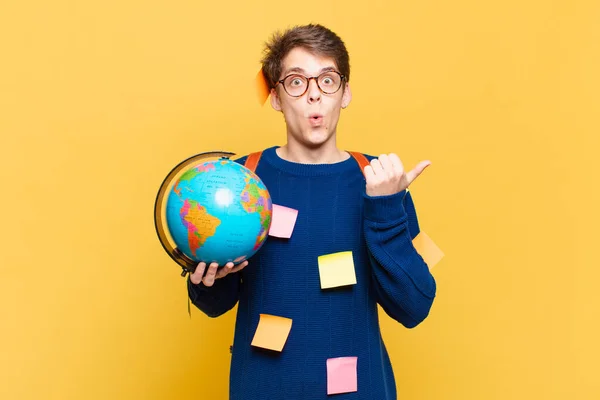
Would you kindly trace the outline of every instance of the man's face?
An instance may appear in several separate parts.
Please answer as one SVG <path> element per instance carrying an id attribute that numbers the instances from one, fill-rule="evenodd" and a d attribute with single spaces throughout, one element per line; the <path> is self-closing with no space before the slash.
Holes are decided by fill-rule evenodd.
<path id="1" fill-rule="evenodd" d="M 292 97 L 286 92 L 281 84 L 271 91 L 271 103 L 274 109 L 283 113 L 287 126 L 288 140 L 293 140 L 307 147 L 318 147 L 327 142 L 335 135 L 341 109 L 346 107 L 352 98 L 348 83 L 342 82 L 342 87 L 336 92 L 332 94 L 321 93 L 314 78 L 308 82 L 308 90 L 301 97 Z M 333 59 L 313 55 L 303 48 L 297 47 L 289 52 L 283 61 L 281 79 L 293 73 L 307 77 L 315 77 L 328 70 L 338 70 Z"/>

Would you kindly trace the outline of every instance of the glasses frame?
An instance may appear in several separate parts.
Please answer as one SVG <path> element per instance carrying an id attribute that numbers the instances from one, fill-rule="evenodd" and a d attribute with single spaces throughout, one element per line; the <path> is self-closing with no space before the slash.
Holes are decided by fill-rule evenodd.
<path id="1" fill-rule="evenodd" d="M 297 98 L 303 96 L 307 92 L 310 85 L 310 80 L 314 79 L 318 88 L 321 93 L 328 95 L 334 94 L 338 92 L 343 85 L 346 80 L 346 76 L 335 70 L 328 70 L 330 71 L 325 71 L 320 74 L 321 75 L 309 77 L 298 73 L 293 73 L 289 74 L 282 79 L 278 81 L 275 86 L 281 84 L 284 90 L 289 96 Z M 307 84 L 305 89 L 303 93 L 299 95 L 293 95 L 288 92 L 284 84 L 285 80 L 291 76 L 302 76 L 307 80 Z M 329 73 L 333 73 L 331 72 L 338 74 L 341 79 L 339 87 L 333 92 L 326 92 L 320 87 L 318 78 L 323 75 Z"/>

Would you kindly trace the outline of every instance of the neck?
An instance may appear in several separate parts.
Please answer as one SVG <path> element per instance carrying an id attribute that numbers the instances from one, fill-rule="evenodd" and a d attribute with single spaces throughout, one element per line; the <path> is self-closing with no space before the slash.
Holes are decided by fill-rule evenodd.
<path id="1" fill-rule="evenodd" d="M 340 162 L 346 160 L 349 156 L 348 152 L 338 149 L 334 140 L 331 140 L 316 147 L 309 147 L 291 140 L 289 140 L 286 144 L 278 148 L 276 152 L 279 157 L 287 161 L 305 164 L 330 164 Z"/>

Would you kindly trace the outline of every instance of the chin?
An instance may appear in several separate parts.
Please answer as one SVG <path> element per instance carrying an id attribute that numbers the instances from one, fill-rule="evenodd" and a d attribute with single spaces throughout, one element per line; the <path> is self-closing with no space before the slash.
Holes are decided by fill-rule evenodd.
<path id="1" fill-rule="evenodd" d="M 308 132 L 304 135 L 304 142 L 312 147 L 318 147 L 326 143 L 331 139 L 333 135 L 323 128 L 316 130 L 312 130 Z"/>

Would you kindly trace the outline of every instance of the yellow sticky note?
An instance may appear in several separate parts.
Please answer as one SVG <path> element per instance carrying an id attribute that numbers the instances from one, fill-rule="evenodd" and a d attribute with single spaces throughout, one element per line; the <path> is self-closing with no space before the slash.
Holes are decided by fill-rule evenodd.
<path id="1" fill-rule="evenodd" d="M 266 314 L 260 314 L 259 324 L 256 331 L 251 345 L 254 346 L 281 352 L 291 330 L 292 323 L 292 319 Z"/>
<path id="2" fill-rule="evenodd" d="M 413 239 L 413 245 L 417 251 L 428 265 L 430 269 L 434 267 L 444 256 L 444 254 L 441 250 L 431 239 L 427 234 L 422 231 Z"/>
<path id="3" fill-rule="evenodd" d="M 352 253 L 351 251 L 347 251 L 324 255 L 318 257 L 318 263 L 321 286 L 322 289 L 355 284 L 357 283 Z"/>

